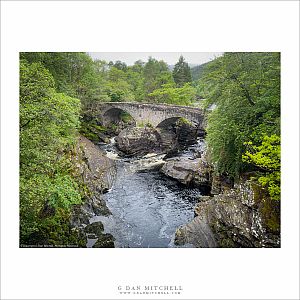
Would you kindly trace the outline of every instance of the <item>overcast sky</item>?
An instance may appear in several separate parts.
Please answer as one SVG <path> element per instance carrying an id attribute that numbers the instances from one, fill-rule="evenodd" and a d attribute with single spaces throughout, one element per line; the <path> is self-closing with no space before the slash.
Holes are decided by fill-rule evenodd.
<path id="1" fill-rule="evenodd" d="M 103 52 L 88 52 L 90 56 L 94 59 L 99 59 L 107 61 L 106 62 L 119 60 L 126 63 L 128 65 L 133 65 L 135 61 L 140 59 L 145 62 L 147 61 L 150 55 L 158 60 L 163 60 L 170 65 L 174 65 L 178 60 L 181 54 L 189 64 L 196 64 L 198 65 L 207 62 L 211 60 L 215 57 L 220 56 L 223 52 L 109 52 L 111 53 Z"/>

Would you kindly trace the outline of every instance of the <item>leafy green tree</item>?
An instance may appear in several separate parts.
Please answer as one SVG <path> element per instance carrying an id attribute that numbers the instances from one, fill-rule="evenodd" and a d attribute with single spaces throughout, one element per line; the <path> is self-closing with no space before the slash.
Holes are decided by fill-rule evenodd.
<path id="1" fill-rule="evenodd" d="M 143 70 L 143 66 L 135 63 L 133 66 L 127 68 L 126 77 L 126 81 L 130 84 L 132 91 L 133 92 L 135 101 L 142 102 L 144 101 L 145 97 L 144 83 Z"/>
<path id="2" fill-rule="evenodd" d="M 199 80 L 202 77 L 204 68 L 210 63 L 208 62 L 200 65 L 198 65 L 196 66 L 191 68 L 191 72 L 192 80 L 195 81 Z"/>
<path id="3" fill-rule="evenodd" d="M 196 91 L 194 87 L 193 87 L 188 83 L 186 83 L 183 87 L 177 88 L 174 83 L 170 83 L 172 84 L 166 84 L 161 87 L 162 88 L 157 89 L 148 95 L 150 96 L 151 102 L 163 103 L 179 105 L 190 105 L 193 101 L 195 99 Z"/>
<path id="4" fill-rule="evenodd" d="M 192 82 L 192 80 L 191 71 L 189 66 L 188 63 L 185 62 L 183 56 L 181 55 L 178 62 L 176 63 L 172 73 L 173 77 L 175 82 L 178 87 L 182 87 L 185 83 Z"/>
<path id="5" fill-rule="evenodd" d="M 259 169 L 258 181 L 263 187 L 267 187 L 268 191 L 270 195 L 273 200 L 280 200 L 280 147 L 280 137 L 276 135 L 272 135 L 270 136 L 264 136 L 262 139 L 262 143 L 258 146 L 253 145 L 252 141 L 245 143 L 248 149 L 243 156 L 243 161 L 253 165 Z"/>
<path id="6" fill-rule="evenodd" d="M 118 60 L 118 61 L 115 62 L 113 66 L 116 68 L 125 72 L 127 71 L 127 65 L 125 63 Z"/>
<path id="7" fill-rule="evenodd" d="M 72 97 L 76 97 L 84 101 L 88 101 L 92 98 L 99 98 L 99 94 L 103 94 L 101 89 L 99 92 L 99 85 L 103 80 L 104 74 L 103 69 L 99 68 L 99 61 L 94 62 L 86 53 L 80 52 L 43 52 L 37 53 L 25 52 L 20 54 L 20 58 L 26 60 L 30 63 L 37 62 L 41 63 L 51 74 L 53 76 L 55 83 L 55 87 L 58 92 L 62 92 Z"/>
<path id="8" fill-rule="evenodd" d="M 127 82 L 126 77 L 126 73 L 123 71 L 114 67 L 110 67 L 112 68 L 109 71 L 108 80 L 105 88 L 107 93 L 110 98 L 110 101 L 117 102 L 122 102 L 133 101 L 134 99 L 134 95 L 132 90 L 132 86 Z"/>
<path id="9" fill-rule="evenodd" d="M 76 140 L 77 130 L 79 125 L 80 101 L 55 91 L 55 81 L 49 71 L 40 63 L 34 63 L 30 64 L 26 61 L 22 60 L 20 64 L 20 242 L 25 244 L 29 242 L 33 234 L 39 234 L 48 239 L 55 228 L 60 230 L 62 223 L 68 224 L 68 218 L 72 204 L 77 204 L 81 202 L 81 196 L 77 182 L 73 177 L 73 171 L 69 153 Z M 49 208 L 45 214 L 45 207 Z"/>
<path id="10" fill-rule="evenodd" d="M 280 53 L 225 53 L 223 56 L 209 63 L 205 68 L 204 73 L 200 81 L 201 88 L 208 108 L 213 104 L 217 106 L 210 114 L 208 120 L 207 135 L 207 139 L 211 153 L 211 157 L 215 165 L 218 172 L 226 174 L 233 178 L 238 177 L 240 173 L 246 170 L 249 166 L 242 160 L 242 156 L 246 151 L 244 143 L 250 140 L 258 145 L 262 142 L 261 137 L 265 135 L 280 134 Z"/>
<path id="11" fill-rule="evenodd" d="M 149 100 L 148 95 L 149 94 L 153 92 L 155 90 L 160 88 L 165 84 L 173 83 L 172 73 L 169 71 L 168 66 L 164 61 L 158 61 L 155 59 L 151 57 L 149 57 L 149 58 L 143 69 L 144 83 L 145 94 L 146 100 Z"/>

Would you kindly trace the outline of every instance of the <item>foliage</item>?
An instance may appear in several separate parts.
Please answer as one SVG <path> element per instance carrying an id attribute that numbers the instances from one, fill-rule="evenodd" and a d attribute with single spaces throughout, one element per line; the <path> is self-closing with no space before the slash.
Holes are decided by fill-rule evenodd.
<path id="1" fill-rule="evenodd" d="M 134 99 L 134 95 L 131 89 L 131 85 L 126 81 L 126 75 L 124 71 L 115 67 L 113 67 L 109 70 L 108 75 L 108 80 L 105 87 L 106 94 L 110 97 L 110 101 L 115 102 L 126 102 L 133 101 Z"/>
<path id="2" fill-rule="evenodd" d="M 161 88 L 163 85 L 168 84 L 174 83 L 173 76 L 172 78 L 172 73 L 169 71 L 168 66 L 165 62 L 161 61 L 157 61 L 157 60 L 151 57 L 149 57 L 148 61 L 145 65 L 143 70 L 144 82 L 144 88 L 146 99 L 149 99 L 148 96 L 150 94 L 155 90 Z"/>
<path id="3" fill-rule="evenodd" d="M 141 61 L 140 60 L 135 62 L 133 66 L 127 67 L 126 78 L 127 82 L 130 84 L 132 92 L 134 96 L 135 101 L 142 102 L 144 101 L 145 97 L 145 92 L 144 88 L 145 82 L 143 74 L 144 65 L 146 65 Z"/>
<path id="4" fill-rule="evenodd" d="M 192 80 L 195 81 L 199 80 L 202 76 L 204 72 L 204 70 L 208 63 L 203 63 L 205 64 L 198 65 L 194 67 L 191 68 L 191 72 Z"/>
<path id="5" fill-rule="evenodd" d="M 85 53 L 81 52 L 42 52 L 36 53 L 28 52 L 20 53 L 20 58 L 26 60 L 30 63 L 36 62 L 40 63 L 50 72 L 54 79 L 55 83 L 55 89 L 60 92 L 62 92 L 72 97 L 79 98 L 82 102 L 84 104 L 91 101 L 108 101 L 109 99 L 104 90 L 103 84 L 106 82 L 106 62 L 98 60 L 94 61 Z"/>
<path id="6" fill-rule="evenodd" d="M 77 130 L 79 125 L 80 100 L 56 92 L 54 79 L 48 70 L 40 63 L 32 63 L 22 60 L 20 64 L 20 221 L 21 243 L 26 243 L 32 234 L 41 231 L 45 232 L 45 222 L 57 218 L 55 211 L 61 211 L 65 217 L 69 214 L 71 205 L 81 203 L 81 197 L 78 185 L 72 176 L 72 164 L 70 158 L 70 151 L 76 139 Z M 41 212 L 49 205 L 51 214 L 42 217 Z"/>
<path id="7" fill-rule="evenodd" d="M 261 137 L 265 135 L 280 134 L 280 53 L 225 53 L 222 57 L 218 58 L 206 65 L 203 76 L 200 81 L 201 90 L 205 98 L 206 108 L 215 103 L 216 107 L 210 114 L 208 120 L 207 137 L 212 159 L 216 166 L 218 172 L 226 174 L 232 178 L 238 177 L 241 172 L 246 171 L 249 166 L 241 159 L 246 150 L 244 143 L 250 140 L 257 144 L 261 143 Z"/>
<path id="8" fill-rule="evenodd" d="M 168 84 L 162 85 L 162 87 L 156 90 L 149 94 L 149 96 L 151 100 L 151 102 L 162 103 L 172 104 L 183 105 L 190 105 L 193 101 L 195 97 L 196 93 L 195 88 L 193 87 L 188 83 L 181 87 L 176 87 L 175 84 Z"/>
<path id="9" fill-rule="evenodd" d="M 108 62 L 100 60 L 93 61 L 86 53 L 80 52 L 25 52 L 20 54 L 20 58 L 25 60 L 30 63 L 40 63 L 49 71 L 54 80 L 54 88 L 58 91 L 81 100 L 83 112 L 89 111 L 95 102 L 126 102 L 130 101 L 145 102 L 151 101 L 155 98 L 155 102 L 164 102 L 172 104 L 189 104 L 195 100 L 193 88 L 184 84 L 191 81 L 190 68 L 181 56 L 172 74 L 164 61 L 158 61 L 150 56 L 146 64 L 140 60 L 136 61 L 133 66 L 128 66 L 124 63 L 120 61 L 106 63 Z M 177 88 L 184 88 L 181 90 L 173 89 L 175 83 L 174 78 L 178 81 Z"/>
<path id="10" fill-rule="evenodd" d="M 264 136 L 262 139 L 262 143 L 258 146 L 253 145 L 252 141 L 245 143 L 248 149 L 243 156 L 244 161 L 255 166 L 260 170 L 260 174 L 258 178 L 258 182 L 263 186 L 268 188 L 268 192 L 273 200 L 280 200 L 280 137 L 276 135 L 269 136 Z"/>
<path id="11" fill-rule="evenodd" d="M 178 62 L 176 63 L 172 73 L 173 77 L 177 87 L 181 87 L 185 85 L 187 83 L 192 81 L 191 71 L 189 66 L 188 63 L 185 62 L 183 56 L 181 55 Z"/>
<path id="12" fill-rule="evenodd" d="M 120 114 L 120 119 L 125 123 L 129 123 L 134 122 L 134 120 L 132 116 L 128 113 L 124 111 L 123 110 Z"/>

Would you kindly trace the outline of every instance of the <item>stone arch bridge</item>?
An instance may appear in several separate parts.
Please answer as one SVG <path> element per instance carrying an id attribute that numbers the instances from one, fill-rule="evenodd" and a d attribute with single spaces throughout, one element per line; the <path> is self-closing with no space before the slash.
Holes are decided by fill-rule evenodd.
<path id="1" fill-rule="evenodd" d="M 98 104 L 97 110 L 104 123 L 107 124 L 111 122 L 115 122 L 120 120 L 121 113 L 125 112 L 132 116 L 132 117 L 136 123 L 136 126 L 142 126 L 148 124 L 154 127 L 160 127 L 167 126 L 175 122 L 180 118 L 184 118 L 186 119 L 199 128 L 204 128 L 204 111 L 203 109 L 184 106 L 161 104 L 138 103 L 136 102 L 104 102 Z"/>

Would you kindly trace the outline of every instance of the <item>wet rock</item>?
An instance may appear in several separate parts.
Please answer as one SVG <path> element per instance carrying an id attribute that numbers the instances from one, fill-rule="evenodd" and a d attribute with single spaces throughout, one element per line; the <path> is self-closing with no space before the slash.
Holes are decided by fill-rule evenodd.
<path id="1" fill-rule="evenodd" d="M 209 201 L 201 202 L 195 207 L 195 213 L 201 218 L 207 221 L 215 233 L 220 246 L 227 247 L 229 246 L 229 241 L 232 241 L 232 247 L 255 247 L 250 237 L 251 219 L 251 212 L 249 208 L 243 205 L 235 199 L 229 196 L 221 195 L 223 196 L 216 196 Z M 237 240 L 240 239 L 240 242 Z"/>
<path id="2" fill-rule="evenodd" d="M 175 242 L 174 240 L 175 245 L 183 245 L 188 243 L 193 245 L 198 248 L 212 248 L 219 247 L 215 239 L 210 227 L 206 221 L 199 217 L 196 217 L 189 223 L 177 229 L 175 235 Z"/>
<path id="3" fill-rule="evenodd" d="M 200 165 L 199 160 L 200 159 L 193 160 L 193 161 L 187 158 L 183 158 L 179 159 L 178 158 L 174 158 L 172 159 L 168 159 L 164 165 L 161 169 L 161 172 L 168 176 L 173 178 L 181 182 L 182 183 L 187 185 L 191 183 L 194 177 L 194 175 L 197 171 Z"/>
<path id="4" fill-rule="evenodd" d="M 196 205 L 194 210 L 196 219 L 176 230 L 175 242 L 179 245 L 190 243 L 198 247 L 209 247 L 208 238 L 211 239 L 211 243 L 215 242 L 220 247 L 280 247 L 280 202 L 272 201 L 264 189 L 256 183 L 251 180 L 249 176 L 243 178 L 230 189 L 231 183 L 221 180 L 220 186 L 221 194 L 210 196 L 203 196 L 199 197 L 199 201 Z"/>
<path id="5" fill-rule="evenodd" d="M 95 215 L 99 215 L 106 216 L 110 215 L 111 213 L 108 208 L 105 202 L 102 198 L 103 197 L 97 196 L 99 197 L 92 197 L 91 202 L 93 211 Z"/>
<path id="6" fill-rule="evenodd" d="M 215 173 L 212 177 L 211 190 L 211 194 L 213 195 L 217 195 L 221 193 L 222 191 L 222 182 L 220 178 L 220 176 L 216 175 Z"/>
<path id="7" fill-rule="evenodd" d="M 90 224 L 85 227 L 84 231 L 89 234 L 94 234 L 99 237 L 100 235 L 101 237 L 103 230 L 104 232 L 104 227 L 102 223 L 102 222 L 98 221 L 100 222 L 95 222 Z"/>
<path id="8" fill-rule="evenodd" d="M 175 158 L 167 159 L 165 165 L 161 168 L 161 172 L 166 175 L 177 180 L 186 185 L 191 185 L 206 187 L 209 191 L 210 187 L 210 175 L 212 170 L 210 165 L 202 158 L 198 158 L 192 159 L 185 157 Z"/>
<path id="9" fill-rule="evenodd" d="M 261 189 L 258 185 L 248 180 L 242 181 L 238 184 L 236 184 L 234 188 L 225 190 L 222 194 L 216 195 L 199 202 L 195 208 L 195 212 L 196 216 L 207 222 L 214 233 L 217 241 L 220 247 L 280 247 L 280 210 L 277 203 L 271 200 Z M 257 194 L 259 189 L 259 196 Z"/>
<path id="10" fill-rule="evenodd" d="M 170 154 L 168 153 L 173 153 L 178 151 L 179 149 L 178 137 L 177 136 L 174 132 L 167 130 L 163 128 L 156 128 L 157 133 L 158 131 L 159 137 L 159 144 L 160 152 Z"/>
<path id="11" fill-rule="evenodd" d="M 89 140 L 82 136 L 80 136 L 73 159 L 76 170 L 76 174 L 78 181 L 82 181 L 83 185 L 82 189 L 85 195 L 83 204 L 73 206 L 70 220 L 72 226 L 78 227 L 84 224 L 88 225 L 91 217 L 95 215 L 106 215 L 110 214 L 105 202 L 102 198 L 102 194 L 106 191 L 111 188 L 116 176 L 116 166 L 114 161 L 105 156 L 105 152 L 101 150 Z"/>
<path id="12" fill-rule="evenodd" d="M 87 186 L 90 192 L 103 192 L 111 187 L 116 175 L 116 169 L 115 162 L 107 157 L 106 158 L 105 152 L 101 150 L 89 140 L 82 136 L 79 139 L 78 147 L 77 145 L 76 150 L 75 164 L 77 168 L 77 172 Z"/>
<path id="13" fill-rule="evenodd" d="M 154 129 L 145 127 L 147 128 L 129 128 L 122 130 L 116 138 L 116 144 L 119 150 L 130 156 L 137 155 L 143 155 L 155 150 L 159 147 L 158 138 L 158 134 Z"/>
<path id="14" fill-rule="evenodd" d="M 114 248 L 114 238 L 111 234 L 107 233 L 99 236 L 98 240 L 96 242 L 93 246 L 93 248 Z"/>
<path id="15" fill-rule="evenodd" d="M 198 136 L 203 136 L 202 131 L 201 132 L 194 126 L 193 125 L 179 120 L 176 125 L 176 136 L 177 134 L 179 144 L 184 146 L 191 145 L 195 144 L 196 141 Z"/>
<path id="16" fill-rule="evenodd" d="M 212 175 L 211 184 L 211 194 L 213 195 L 217 195 L 222 193 L 226 190 L 233 188 L 233 181 L 227 177 L 223 175 L 213 173 Z"/>
<path id="17" fill-rule="evenodd" d="M 198 199 L 199 203 L 197 203 L 194 209 L 195 216 L 201 216 L 202 203 L 208 201 L 212 201 L 213 199 L 213 197 L 209 196 L 202 196 Z"/>
<path id="18" fill-rule="evenodd" d="M 83 224 L 89 224 L 89 218 L 93 215 L 92 211 L 88 211 L 85 209 L 85 205 L 74 205 L 72 208 L 72 212 L 70 220 L 71 226 L 76 227 L 78 227 L 82 225 Z"/>
<path id="19" fill-rule="evenodd" d="M 90 239 L 97 239 L 98 238 L 97 235 L 93 234 L 87 234 L 87 238 Z"/>
<path id="20" fill-rule="evenodd" d="M 171 151 L 172 149 L 176 147 L 177 143 L 175 134 L 162 129 L 157 129 L 149 127 L 141 128 L 137 127 L 123 129 L 116 139 L 116 144 L 119 150 L 120 150 L 129 156 L 141 156 L 151 152 L 160 153 Z"/>

